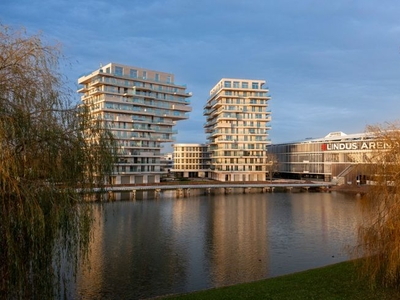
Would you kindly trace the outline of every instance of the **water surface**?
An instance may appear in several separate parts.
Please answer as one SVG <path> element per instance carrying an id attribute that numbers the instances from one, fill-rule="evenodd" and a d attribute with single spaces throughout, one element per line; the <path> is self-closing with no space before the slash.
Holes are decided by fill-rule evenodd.
<path id="1" fill-rule="evenodd" d="M 202 195 L 175 199 L 172 194 L 164 193 L 161 199 L 153 200 L 119 201 L 96 206 L 96 219 L 93 242 L 91 246 L 90 263 L 91 269 L 82 271 L 79 277 L 76 297 L 82 299 L 132 299 L 145 298 L 174 293 L 181 293 L 267 278 L 335 263 L 348 259 L 344 246 L 354 244 L 357 218 L 359 218 L 358 201 L 355 196 L 337 193 L 270 193 L 258 194 Z"/>

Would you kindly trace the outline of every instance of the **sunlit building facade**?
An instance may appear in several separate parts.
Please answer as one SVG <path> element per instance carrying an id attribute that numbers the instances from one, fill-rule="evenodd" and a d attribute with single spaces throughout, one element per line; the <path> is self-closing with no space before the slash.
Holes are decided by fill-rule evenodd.
<path id="1" fill-rule="evenodd" d="M 209 176 L 210 166 L 210 154 L 208 150 L 208 145 L 204 144 L 195 144 L 182 143 L 173 145 L 174 153 L 173 155 L 174 159 L 174 167 L 172 171 L 177 177 L 194 178 L 206 178 Z"/>
<path id="2" fill-rule="evenodd" d="M 365 183 L 368 179 L 368 174 L 365 173 L 366 166 L 371 164 L 371 157 L 372 151 L 385 147 L 385 144 L 377 141 L 371 133 L 346 134 L 342 132 L 333 132 L 322 138 L 310 139 L 293 143 L 289 143 L 275 144 L 268 146 L 268 152 L 275 157 L 278 165 L 279 176 L 284 178 L 317 180 L 326 181 L 333 181 L 339 184 L 350 183 Z"/>
<path id="3" fill-rule="evenodd" d="M 211 178 L 220 181 L 266 181 L 267 152 L 266 148 L 269 143 L 268 132 L 270 125 L 271 115 L 268 109 L 268 89 L 264 87 L 265 80 L 233 79 L 223 78 L 211 89 L 209 98 L 204 108 L 204 114 L 206 121 L 204 126 L 210 150 L 211 164 Z"/>
<path id="4" fill-rule="evenodd" d="M 186 93 L 186 86 L 174 84 L 174 74 L 156 71 L 113 63 L 101 67 L 90 74 L 79 78 L 81 98 L 83 103 L 88 104 L 92 117 L 103 122 L 103 125 L 110 129 L 117 141 L 119 150 L 118 161 L 114 167 L 114 174 L 112 179 L 115 184 L 148 183 L 159 182 L 162 173 L 160 160 L 162 156 L 161 151 L 163 143 L 175 141 L 173 136 L 176 132 L 173 128 L 177 121 L 188 119 L 188 114 L 191 110 L 189 99 L 191 93 Z"/>

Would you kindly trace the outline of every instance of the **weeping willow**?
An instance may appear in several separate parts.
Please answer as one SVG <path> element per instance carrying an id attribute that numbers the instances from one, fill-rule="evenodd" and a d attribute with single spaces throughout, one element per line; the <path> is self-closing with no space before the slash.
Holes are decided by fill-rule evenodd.
<path id="1" fill-rule="evenodd" d="M 69 99 L 70 92 L 65 88 L 65 80 L 61 74 L 59 65 L 62 57 L 59 45 L 46 45 L 41 35 L 28 35 L 24 30 L 14 29 L 0 24 L 0 239 L 0 299 L 51 299 L 65 296 L 68 292 L 66 280 L 75 273 L 78 262 L 87 254 L 92 218 L 91 206 L 87 202 L 87 193 L 96 188 L 102 188 L 111 173 L 115 150 L 111 134 L 92 119 L 86 107 L 73 105 Z"/>
<path id="2" fill-rule="evenodd" d="M 358 238 L 357 245 L 353 250 L 355 257 L 364 259 L 359 260 L 361 273 L 370 279 L 372 285 L 382 284 L 388 286 L 400 288 L 400 129 L 399 124 L 391 123 L 391 124 L 372 126 L 368 128 L 368 132 L 373 132 L 377 141 L 375 150 L 370 157 L 371 163 L 370 171 L 372 184 L 368 192 L 362 201 L 363 218 L 358 230 Z"/>

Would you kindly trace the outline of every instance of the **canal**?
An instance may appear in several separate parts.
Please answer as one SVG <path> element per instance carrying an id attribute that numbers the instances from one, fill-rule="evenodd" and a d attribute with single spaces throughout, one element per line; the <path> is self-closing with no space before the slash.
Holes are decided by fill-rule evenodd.
<path id="1" fill-rule="evenodd" d="M 120 201 L 102 204 L 95 204 L 95 220 L 90 256 L 90 270 L 83 267 L 79 274 L 74 298 L 85 299 L 140 299 L 175 293 L 183 293 L 277 276 L 335 263 L 348 259 L 345 247 L 354 244 L 356 235 L 356 224 L 359 217 L 359 201 L 356 196 L 339 193 L 274 193 L 195 195 L 185 198 L 176 199 L 172 194 L 164 193 L 160 199 L 152 200 Z"/>

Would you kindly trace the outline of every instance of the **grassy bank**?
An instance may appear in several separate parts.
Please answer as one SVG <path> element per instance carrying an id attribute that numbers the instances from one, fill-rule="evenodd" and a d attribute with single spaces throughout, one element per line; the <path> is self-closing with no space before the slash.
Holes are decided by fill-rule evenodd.
<path id="1" fill-rule="evenodd" d="M 366 281 L 358 278 L 355 267 L 352 262 L 344 262 L 325 267 L 269 279 L 260 281 L 213 289 L 188 294 L 165 297 L 162 299 L 291 299 L 364 299 L 400 299 L 400 294 L 392 289 L 380 287 L 381 288 L 371 289 Z"/>

